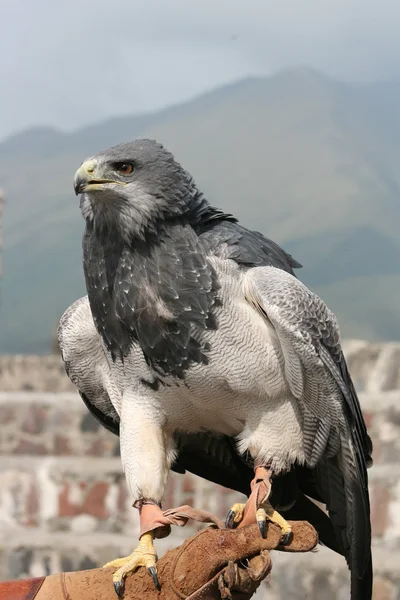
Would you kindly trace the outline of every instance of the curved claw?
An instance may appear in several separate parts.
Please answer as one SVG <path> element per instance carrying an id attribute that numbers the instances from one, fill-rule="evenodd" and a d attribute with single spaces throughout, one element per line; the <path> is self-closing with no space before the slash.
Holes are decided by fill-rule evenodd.
<path id="1" fill-rule="evenodd" d="M 152 578 L 156 588 L 159 591 L 161 591 L 161 586 L 158 578 L 157 571 L 156 567 L 150 567 L 149 566 L 148 571 Z"/>
<path id="2" fill-rule="evenodd" d="M 266 537 L 267 529 L 266 523 L 267 519 L 267 515 L 265 510 L 263 508 L 259 508 L 256 513 L 256 521 L 262 537 L 264 538 Z"/>
<path id="3" fill-rule="evenodd" d="M 113 583 L 114 589 L 116 593 L 119 598 L 123 598 L 124 587 L 124 580 L 120 580 L 122 581 L 114 581 Z"/>
<path id="4" fill-rule="evenodd" d="M 281 544 L 284 545 L 288 544 L 292 538 L 292 533 L 290 524 L 274 509 L 268 500 L 263 503 L 257 511 L 257 522 L 259 525 L 261 531 L 260 523 L 267 520 L 275 524 L 281 528 L 282 532 L 282 539 Z"/>
<path id="5" fill-rule="evenodd" d="M 138 547 L 129 556 L 122 558 L 117 558 L 103 566 L 117 569 L 113 574 L 113 578 L 114 590 L 119 597 L 123 597 L 125 582 L 125 578 L 135 571 L 140 567 L 146 567 L 157 589 L 160 590 L 160 585 L 157 574 L 156 566 L 157 556 L 153 542 L 153 534 L 150 532 L 143 535 L 140 540 Z"/>
<path id="6" fill-rule="evenodd" d="M 278 513 L 271 504 L 269 498 L 271 491 L 271 481 L 272 473 L 271 469 L 264 466 L 257 466 L 255 469 L 255 476 L 251 484 L 251 493 L 246 505 L 240 504 L 233 505 L 227 516 L 226 523 L 227 527 L 232 526 L 232 517 L 234 514 L 233 523 L 240 527 L 244 527 L 256 521 L 260 532 L 264 539 L 267 535 L 267 520 L 277 525 L 282 531 L 282 540 L 281 545 L 287 544 L 292 540 L 291 528 L 290 524 Z"/>
<path id="7" fill-rule="evenodd" d="M 239 503 L 235 503 L 231 508 L 228 513 L 226 518 L 225 523 L 226 528 L 232 529 L 237 527 L 240 522 L 242 521 L 244 512 L 245 504 Z"/>
<path id="8" fill-rule="evenodd" d="M 293 534 L 291 530 L 283 535 L 282 541 L 282 545 L 286 545 L 290 543 L 291 542 L 293 538 Z"/>
<path id="9" fill-rule="evenodd" d="M 228 513 L 225 520 L 225 526 L 230 529 L 234 528 L 235 523 L 234 522 L 234 521 L 236 514 L 231 508 Z"/>
<path id="10" fill-rule="evenodd" d="M 258 519 L 257 522 L 262 538 L 266 538 L 267 530 L 266 524 L 266 520 L 264 519 Z"/>

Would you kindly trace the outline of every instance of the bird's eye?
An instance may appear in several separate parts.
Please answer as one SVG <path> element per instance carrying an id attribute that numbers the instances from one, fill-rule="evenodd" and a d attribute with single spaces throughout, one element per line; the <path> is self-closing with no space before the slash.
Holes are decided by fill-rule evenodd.
<path id="1" fill-rule="evenodd" d="M 128 175 L 132 173 L 134 168 L 133 164 L 128 162 L 122 162 L 118 163 L 115 163 L 114 166 L 115 170 L 124 175 Z"/>

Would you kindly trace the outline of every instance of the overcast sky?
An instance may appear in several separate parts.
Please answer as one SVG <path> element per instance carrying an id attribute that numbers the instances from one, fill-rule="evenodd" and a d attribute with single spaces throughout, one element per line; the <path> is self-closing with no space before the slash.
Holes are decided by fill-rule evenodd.
<path id="1" fill-rule="evenodd" d="M 252 74 L 270 74 L 284 67 L 307 64 L 337 77 L 354 81 L 400 78 L 400 0 L 59 0 L 0 0 L 0 82 L 0 139 L 11 133 L 33 125 L 54 125 L 67 130 L 120 113 L 134 113 L 152 110 L 181 101 L 221 84 Z"/>

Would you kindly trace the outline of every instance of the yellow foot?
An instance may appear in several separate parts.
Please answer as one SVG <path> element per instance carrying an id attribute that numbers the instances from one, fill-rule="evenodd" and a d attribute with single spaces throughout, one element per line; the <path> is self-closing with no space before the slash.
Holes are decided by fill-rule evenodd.
<path id="1" fill-rule="evenodd" d="M 114 588 L 118 596 L 122 597 L 126 577 L 134 572 L 139 567 L 146 567 L 153 580 L 156 587 L 159 591 L 161 588 L 157 574 L 157 570 L 156 566 L 157 556 L 153 541 L 153 532 L 142 534 L 138 547 L 129 556 L 122 558 L 118 558 L 104 565 L 104 568 L 112 567 L 117 569 L 113 575 Z"/>
<path id="2" fill-rule="evenodd" d="M 225 526 L 228 528 L 235 528 L 241 521 L 243 517 L 245 506 L 245 504 L 239 503 L 235 503 L 231 508 L 227 515 L 225 522 Z"/>
<path id="3" fill-rule="evenodd" d="M 256 513 L 256 519 L 262 536 L 265 537 L 266 529 L 266 521 L 267 519 L 271 522 L 277 525 L 281 528 L 282 532 L 282 544 L 286 544 L 290 542 L 292 538 L 292 532 L 290 524 L 274 509 L 268 500 L 259 506 Z"/>

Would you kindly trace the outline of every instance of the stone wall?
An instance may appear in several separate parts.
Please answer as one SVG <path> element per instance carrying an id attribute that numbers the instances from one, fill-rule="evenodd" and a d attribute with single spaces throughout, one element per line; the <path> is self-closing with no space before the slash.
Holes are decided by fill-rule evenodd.
<path id="1" fill-rule="evenodd" d="M 138 533 L 137 513 L 131 506 L 121 469 L 117 438 L 99 426 L 87 411 L 78 394 L 70 387 L 58 357 L 1 357 L 0 363 L 0 418 L 0 579 L 39 575 L 62 570 L 72 570 L 97 566 L 116 556 L 132 552 Z M 400 411 L 399 368 L 400 344 L 370 345 L 363 342 L 350 342 L 344 345 L 351 369 L 358 387 L 363 410 L 374 444 L 374 466 L 370 471 L 375 579 L 374 600 L 400 600 Z M 343 559 L 322 547 L 318 552 L 303 556 L 274 553 L 272 584 L 259 592 L 257 598 L 302 600 L 309 599 L 344 600 L 348 595 L 348 573 Z M 223 516 L 233 501 L 240 501 L 240 495 L 189 475 L 171 475 L 165 502 L 166 507 L 189 503 Z M 176 545 L 196 529 L 193 525 L 184 529 L 175 528 L 170 538 L 156 542 L 160 554 L 168 547 Z"/>
<path id="2" fill-rule="evenodd" d="M 34 391 L 57 392 L 74 391 L 74 387 L 66 375 L 62 359 L 59 355 L 40 356 L 32 355 L 0 355 L 0 391 Z"/>

